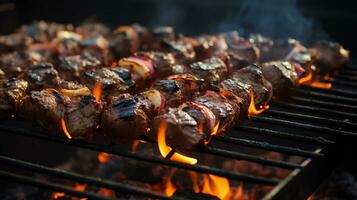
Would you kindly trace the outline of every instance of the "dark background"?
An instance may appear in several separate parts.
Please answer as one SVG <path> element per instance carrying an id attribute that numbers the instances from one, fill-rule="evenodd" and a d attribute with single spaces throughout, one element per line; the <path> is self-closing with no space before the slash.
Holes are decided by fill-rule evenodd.
<path id="1" fill-rule="evenodd" d="M 180 32 L 189 35 L 195 35 L 201 33 L 213 33 L 235 29 L 242 33 L 253 32 L 260 32 L 273 37 L 294 37 L 307 43 L 317 39 L 327 39 L 339 42 L 349 49 L 353 50 L 357 47 L 354 30 L 357 23 L 357 9 L 353 1 L 323 0 L 302 0 L 298 1 L 290 0 L 203 0 L 117 0 L 106 1 L 64 0 L 60 1 L 44 0 L 26 0 L 20 1 L 0 0 L 0 32 L 4 34 L 14 30 L 22 24 L 41 19 L 58 22 L 78 24 L 88 18 L 95 19 L 113 27 L 120 24 L 139 23 L 146 26 L 172 25 Z"/>

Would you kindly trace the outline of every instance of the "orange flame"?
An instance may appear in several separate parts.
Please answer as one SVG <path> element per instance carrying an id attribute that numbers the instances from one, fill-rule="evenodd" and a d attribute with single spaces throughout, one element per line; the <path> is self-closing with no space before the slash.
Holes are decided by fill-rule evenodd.
<path id="1" fill-rule="evenodd" d="M 100 152 L 97 157 L 98 161 L 103 164 L 105 164 L 109 162 L 110 158 L 110 154 L 104 152 Z"/>
<path id="2" fill-rule="evenodd" d="M 101 82 L 97 81 L 96 82 L 94 88 L 92 94 L 93 92 L 93 96 L 95 96 L 97 102 L 99 102 L 101 98 L 102 92 L 102 86 Z"/>
<path id="3" fill-rule="evenodd" d="M 172 148 L 166 145 L 166 134 L 167 124 L 163 121 L 161 121 L 158 131 L 158 139 L 157 137 L 158 146 L 160 153 L 164 158 L 171 152 Z M 171 160 L 180 162 L 193 165 L 197 163 L 197 159 L 182 155 L 182 154 L 175 152 L 171 158 L 169 159 Z"/>
<path id="4" fill-rule="evenodd" d="M 176 189 L 172 182 L 171 177 L 172 176 L 169 176 L 166 181 L 165 192 L 165 196 L 166 194 L 169 198 L 170 197 L 175 193 Z"/>
<path id="5" fill-rule="evenodd" d="M 254 97 L 254 95 L 252 91 L 249 93 L 250 97 L 250 104 L 248 110 L 249 116 L 256 116 L 260 114 L 266 110 L 269 109 L 269 105 L 259 106 L 261 107 L 257 109 L 255 106 Z"/>
<path id="6" fill-rule="evenodd" d="M 220 121 L 218 121 L 218 123 L 213 127 L 210 135 L 212 136 L 217 134 L 220 123 Z"/>
<path id="7" fill-rule="evenodd" d="M 87 186 L 86 184 L 81 184 L 77 183 L 74 187 L 75 190 L 77 191 L 81 191 L 82 192 L 86 190 Z"/>
<path id="8" fill-rule="evenodd" d="M 54 199 L 58 199 L 65 196 L 65 193 L 61 192 L 55 192 L 51 194 L 51 198 Z"/>
<path id="9" fill-rule="evenodd" d="M 314 200 L 314 198 L 312 194 L 307 200 Z"/>
<path id="10" fill-rule="evenodd" d="M 332 88 L 332 84 L 331 83 L 327 83 L 316 81 L 315 81 L 311 83 L 310 86 L 320 88 L 324 88 L 328 89 Z"/>
<path id="11" fill-rule="evenodd" d="M 68 131 L 66 125 L 65 121 L 62 117 L 61 122 L 61 126 L 63 131 L 68 139 L 72 139 L 72 137 Z"/>
<path id="12" fill-rule="evenodd" d="M 217 197 L 224 200 L 230 197 L 230 186 L 229 181 L 225 178 L 209 174 L 203 177 L 203 186 L 202 193 L 209 194 Z"/>
<path id="13" fill-rule="evenodd" d="M 301 84 L 306 84 L 310 82 L 312 80 L 313 76 L 313 75 L 311 71 L 309 71 L 307 75 L 299 79 L 298 83 Z"/>
<path id="14" fill-rule="evenodd" d="M 99 193 L 101 195 L 104 197 L 115 197 L 115 192 L 111 190 L 104 188 L 100 188 Z"/>
<path id="15" fill-rule="evenodd" d="M 238 200 L 242 200 L 244 199 L 244 195 L 243 184 L 239 184 L 236 189 L 235 193 L 233 197 L 233 199 Z"/>
<path id="16" fill-rule="evenodd" d="M 135 153 L 137 149 L 139 144 L 140 144 L 140 141 L 138 140 L 134 140 L 132 143 L 131 151 L 134 153 Z"/>

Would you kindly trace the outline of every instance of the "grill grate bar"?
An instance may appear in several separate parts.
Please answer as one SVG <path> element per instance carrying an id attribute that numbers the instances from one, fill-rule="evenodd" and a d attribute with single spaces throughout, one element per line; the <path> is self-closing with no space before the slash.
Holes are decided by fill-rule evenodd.
<path id="1" fill-rule="evenodd" d="M 18 183 L 23 184 L 30 185 L 47 189 L 58 192 L 63 192 L 69 195 L 74 196 L 80 198 L 84 198 L 96 200 L 113 200 L 113 198 L 108 198 L 93 194 L 87 192 L 83 192 L 77 191 L 73 189 L 57 184 L 54 183 L 41 180 L 35 179 L 31 177 L 24 176 L 0 170 L 0 176 L 2 180 L 6 179 L 7 180 Z"/>
<path id="2" fill-rule="evenodd" d="M 313 87 L 305 85 L 300 85 L 300 88 L 303 90 L 315 91 L 320 92 L 331 94 L 339 95 L 344 97 L 348 97 L 357 98 L 357 92 L 356 92 L 349 90 L 345 90 L 336 88 L 332 88 L 328 89 L 322 88 Z"/>
<path id="3" fill-rule="evenodd" d="M 235 128 L 235 129 L 247 131 L 255 134 L 259 134 L 289 139 L 289 140 L 300 141 L 308 143 L 325 145 L 334 144 L 334 142 L 330 140 L 328 140 L 322 137 L 312 137 L 301 135 L 294 134 L 278 131 L 273 130 L 265 128 L 258 127 L 254 127 L 243 125 L 237 125 Z"/>
<path id="4" fill-rule="evenodd" d="M 356 119 L 357 119 L 357 114 L 340 111 L 333 110 L 324 108 L 314 107 L 303 105 L 296 104 L 280 101 L 273 101 L 272 100 L 271 105 L 275 105 L 279 107 L 284 107 L 290 109 L 296 109 L 306 111 L 310 111 L 314 113 L 318 113 L 325 114 L 333 116 L 338 116 L 343 118 Z"/>
<path id="5" fill-rule="evenodd" d="M 319 158 L 325 156 L 322 154 L 310 151 L 303 150 L 298 148 L 289 147 L 285 147 L 285 146 L 271 144 L 267 142 L 263 142 L 255 141 L 244 139 L 230 137 L 226 136 L 222 137 L 223 136 L 219 136 L 214 139 L 228 143 L 247 146 L 251 147 L 255 147 L 267 150 L 285 153 L 301 156 Z"/>
<path id="6" fill-rule="evenodd" d="M 334 78 L 339 79 L 351 81 L 353 81 L 357 82 L 357 72 L 355 71 L 353 72 L 341 73 L 343 74 L 339 75 L 334 76 Z"/>
<path id="7" fill-rule="evenodd" d="M 294 94 L 298 93 L 304 95 L 306 95 L 310 97 L 322 98 L 325 99 L 332 100 L 340 102 L 343 102 L 347 104 L 351 104 L 355 105 L 357 102 L 356 98 L 352 98 L 340 96 L 338 95 L 322 93 L 312 91 L 300 90 L 296 89 L 295 91 L 294 89 Z"/>
<path id="8" fill-rule="evenodd" d="M 333 83 L 333 85 L 337 85 L 349 87 L 356 87 L 357 85 L 357 83 L 355 81 L 341 80 L 336 80 L 332 81 L 328 81 L 326 82 Z"/>
<path id="9" fill-rule="evenodd" d="M 257 116 L 259 117 L 252 117 L 252 120 L 257 121 L 261 121 L 271 123 L 280 124 L 286 126 L 299 128 L 303 128 L 305 129 L 319 131 L 324 133 L 328 133 L 332 135 L 340 136 L 357 137 L 357 133 L 350 132 L 346 131 L 339 130 L 326 127 L 317 126 L 310 124 L 302 123 L 286 120 L 281 119 L 277 119 L 269 117 Z"/>
<path id="10" fill-rule="evenodd" d="M 26 130 L 18 128 L 9 128 L 0 124 L 0 130 L 5 131 L 16 134 L 31 137 L 35 137 L 41 139 L 64 144 L 73 145 L 91 150 L 104 152 L 133 159 L 174 167 L 195 171 L 201 173 L 207 174 L 211 174 L 227 178 L 260 184 L 275 185 L 280 181 L 276 179 L 241 174 L 233 172 L 228 172 L 224 170 L 216 168 L 198 164 L 194 165 L 190 165 L 159 158 L 153 157 L 149 157 L 146 155 L 132 153 L 125 151 L 119 150 L 112 146 L 96 144 L 83 141 L 69 141 L 60 137 L 50 136 L 44 133 L 36 134 L 31 131 Z"/>
<path id="11" fill-rule="evenodd" d="M 99 187 L 103 187 L 131 194 L 136 194 L 140 196 L 144 196 L 154 198 L 167 199 L 171 199 L 158 193 L 147 190 L 142 189 L 138 187 L 130 186 L 129 185 L 105 180 L 98 178 L 83 175 L 54 168 L 47 167 L 42 165 L 32 163 L 3 156 L 0 155 L 0 162 L 10 165 L 14 167 L 23 169 L 43 174 L 50 175 L 61 178 L 63 178 L 79 182 L 97 186 Z"/>
<path id="12" fill-rule="evenodd" d="M 225 157 L 232 158 L 230 159 L 244 160 L 253 162 L 266 165 L 287 169 L 292 169 L 301 168 L 303 167 L 297 164 L 285 162 L 284 161 L 270 160 L 257 156 L 242 153 L 216 148 L 207 146 L 203 149 L 205 150 L 200 150 L 200 152 L 213 154 L 218 155 Z"/>
<path id="13" fill-rule="evenodd" d="M 303 119 L 310 120 L 327 124 L 332 124 L 338 126 L 343 126 L 353 128 L 357 128 L 357 124 L 340 120 L 333 119 L 321 117 L 310 115 L 302 114 L 293 112 L 283 111 L 270 109 L 265 112 L 265 114 L 284 116 L 283 117 Z"/>
<path id="14" fill-rule="evenodd" d="M 345 109 L 351 111 L 357 111 L 357 106 L 352 105 L 348 105 L 339 103 L 333 103 L 325 101 L 317 100 L 313 99 L 309 99 L 301 97 L 295 96 L 290 96 L 289 98 L 295 101 L 301 102 L 309 104 L 325 106 L 330 108 L 339 109 Z"/>
<path id="15" fill-rule="evenodd" d="M 355 70 L 345 70 L 341 72 L 340 75 L 337 75 L 336 78 L 338 77 L 342 77 L 340 78 L 345 77 L 350 77 L 357 76 L 357 71 Z"/>

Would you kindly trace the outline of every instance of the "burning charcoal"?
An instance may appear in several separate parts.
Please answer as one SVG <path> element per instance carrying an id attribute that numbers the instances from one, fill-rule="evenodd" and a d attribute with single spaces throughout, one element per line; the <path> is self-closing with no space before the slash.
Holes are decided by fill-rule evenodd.
<path id="1" fill-rule="evenodd" d="M 39 64 L 34 64 L 30 66 L 26 74 L 26 78 L 28 81 L 30 90 L 35 90 L 52 87 L 53 88 L 58 86 L 60 82 L 60 79 L 57 71 L 51 63 L 37 63 Z"/>
<path id="2" fill-rule="evenodd" d="M 26 81 L 22 80 L 18 80 L 15 78 L 11 78 L 1 83 L 0 90 L 0 118 L 9 116 L 13 113 L 15 112 L 22 106 L 25 95 L 27 90 L 28 84 Z"/>
<path id="3" fill-rule="evenodd" d="M 296 86 L 297 86 L 298 78 L 295 68 L 291 63 L 287 62 L 275 61 L 277 62 L 273 62 L 265 63 L 262 66 L 262 71 L 265 78 L 272 84 L 274 96 L 282 96 L 288 93 L 288 90 Z"/>
<path id="4" fill-rule="evenodd" d="M 216 57 L 212 57 L 212 58 L 205 60 L 201 62 L 196 62 L 190 65 L 189 69 L 192 74 L 194 74 L 198 77 L 204 79 L 207 84 L 212 83 L 217 83 L 223 80 L 227 75 L 228 71 L 227 67 L 224 62 L 220 59 Z"/>
<path id="5" fill-rule="evenodd" d="M 23 50 L 34 41 L 29 37 L 23 34 L 19 33 L 15 33 L 13 34 L 2 36 L 0 36 L 0 55 L 14 51 L 19 51 Z"/>
<path id="6" fill-rule="evenodd" d="M 185 198 L 193 200 L 221 200 L 218 197 L 207 194 L 201 193 L 196 193 L 192 190 L 188 190 L 187 189 L 183 190 L 178 190 L 174 193 L 173 197 L 178 197 Z"/>
<path id="7" fill-rule="evenodd" d="M 86 71 L 84 74 L 84 81 L 88 87 L 89 86 L 92 90 L 99 84 L 104 93 L 105 97 L 115 96 L 124 93 L 130 93 L 134 91 L 135 83 L 132 79 L 131 74 L 128 69 L 118 68 L 101 68 L 99 69 Z"/>
<path id="8" fill-rule="evenodd" d="M 101 122 L 101 132 L 108 137 L 111 141 L 120 142 L 126 142 L 136 140 L 140 137 L 146 134 L 149 126 L 150 120 L 150 114 L 153 110 L 153 106 L 149 100 L 143 97 L 137 96 L 133 96 L 129 94 L 123 94 L 112 98 L 107 107 L 104 111 L 102 115 Z"/>
<path id="9" fill-rule="evenodd" d="M 315 43 L 312 48 L 313 56 L 315 60 L 314 62 L 316 65 L 320 70 L 321 74 L 325 75 L 326 73 L 333 72 L 342 68 L 342 67 L 348 63 L 349 59 L 349 51 L 343 48 L 340 44 L 326 41 L 320 41 L 316 43 Z"/>
<path id="10" fill-rule="evenodd" d="M 74 56 L 70 56 L 63 59 L 62 59 L 60 64 L 58 70 L 60 74 L 61 78 L 65 79 L 70 80 L 70 79 L 75 80 L 81 77 L 83 72 L 87 70 L 93 69 L 99 67 L 102 63 L 97 59 L 91 55 L 87 53 L 82 53 L 84 54 Z"/>

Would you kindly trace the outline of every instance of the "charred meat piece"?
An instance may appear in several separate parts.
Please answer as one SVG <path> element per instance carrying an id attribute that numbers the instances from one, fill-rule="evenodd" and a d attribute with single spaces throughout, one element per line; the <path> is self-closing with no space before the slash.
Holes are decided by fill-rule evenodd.
<path id="1" fill-rule="evenodd" d="M 89 95 L 87 96 L 82 96 L 72 97 L 70 103 L 67 107 L 66 111 L 64 114 L 64 120 L 66 124 L 67 129 L 71 136 L 75 138 L 88 138 L 95 130 L 98 124 L 102 108 L 102 104 L 96 101 L 94 96 Z"/>
<path id="2" fill-rule="evenodd" d="M 56 41 L 56 47 L 58 54 L 59 57 L 62 58 L 69 56 L 72 56 L 80 54 L 81 48 L 80 50 L 79 42 L 77 39 L 70 37 L 66 38 L 60 38 Z"/>
<path id="3" fill-rule="evenodd" d="M 183 94 L 184 94 L 184 98 L 188 99 L 192 99 L 196 96 L 202 91 L 203 91 L 205 82 L 204 80 L 190 74 L 176 74 L 178 75 L 174 75 L 167 77 L 167 80 L 174 80 L 179 84 Z"/>
<path id="4" fill-rule="evenodd" d="M 159 128 L 163 129 L 167 145 L 179 151 L 183 151 L 196 148 L 201 145 L 203 145 L 204 140 L 207 137 L 199 131 L 197 127 L 198 124 L 194 118 L 184 111 L 176 108 L 169 108 L 166 113 L 155 118 L 152 129 L 152 132 L 155 138 L 157 138 L 157 134 L 159 130 Z"/>
<path id="5" fill-rule="evenodd" d="M 287 93 L 289 89 L 297 85 L 298 78 L 294 65 L 288 62 L 278 61 L 274 62 L 263 63 L 262 67 L 262 71 L 265 78 L 272 84 L 273 90 L 273 95 L 276 96 L 281 96 Z"/>
<path id="6" fill-rule="evenodd" d="M 228 91 L 232 93 L 236 96 L 241 98 L 240 113 L 240 119 L 244 119 L 247 118 L 248 114 L 248 110 L 250 103 L 250 99 L 249 92 L 252 91 L 252 86 L 249 84 L 244 83 L 236 80 L 234 79 L 227 79 L 223 81 L 218 85 L 218 86 L 226 91 Z"/>
<path id="7" fill-rule="evenodd" d="M 215 83 L 217 83 L 221 81 L 227 76 L 228 72 L 227 66 L 225 64 L 222 60 L 217 57 L 212 57 L 201 62 L 197 62 L 193 63 L 190 65 L 189 70 L 191 73 L 196 75 L 196 76 L 205 80 L 206 84 Z"/>
<path id="8" fill-rule="evenodd" d="M 108 137 L 112 141 L 121 143 L 122 142 L 128 142 L 139 139 L 139 138 L 147 133 L 149 127 L 151 114 L 150 114 L 154 109 L 152 104 L 150 100 L 143 97 L 133 96 L 129 94 L 123 94 L 118 96 L 112 98 L 112 99 L 107 107 L 104 111 L 101 118 L 101 129 L 102 133 Z"/>
<path id="9" fill-rule="evenodd" d="M 99 67 L 102 63 L 97 59 L 91 55 L 87 53 L 83 53 L 80 55 L 66 57 L 62 59 L 58 68 L 61 78 L 68 80 L 75 80 L 81 77 L 83 72 L 87 70 L 93 69 Z"/>
<path id="10" fill-rule="evenodd" d="M 152 63 L 154 68 L 156 78 L 157 77 L 165 77 L 176 73 L 177 71 L 176 69 L 175 71 L 176 61 L 176 60 L 172 53 L 165 53 L 152 51 L 150 52 L 139 52 L 135 53 L 135 56 L 142 57 L 151 60 Z"/>
<path id="11" fill-rule="evenodd" d="M 59 91 L 52 89 L 47 89 L 40 91 L 33 91 L 28 94 L 24 100 L 22 112 L 18 113 L 23 117 L 27 119 L 36 121 L 45 128 L 52 129 L 60 129 L 60 122 L 63 117 L 66 111 L 66 106 L 70 104 L 70 98 L 61 94 Z"/>
<path id="12" fill-rule="evenodd" d="M 183 90 L 183 87 L 178 81 L 174 80 L 160 80 L 154 84 L 153 89 L 155 89 L 159 91 L 161 95 L 161 101 L 164 105 L 160 106 L 164 108 L 167 107 L 176 107 L 182 103 L 183 101 L 184 103 L 185 98 L 184 96 L 186 95 Z"/>
<path id="13" fill-rule="evenodd" d="M 240 103 L 238 99 L 234 102 L 227 99 L 226 97 L 219 93 L 211 91 L 207 91 L 205 95 L 202 96 L 195 99 L 194 102 L 200 105 L 202 105 L 208 108 L 215 116 L 217 120 L 217 124 L 219 122 L 218 134 L 223 132 L 234 124 L 240 113 L 239 105 Z"/>
<path id="14" fill-rule="evenodd" d="M 29 83 L 29 89 L 32 90 L 36 90 L 46 88 L 54 88 L 58 86 L 60 82 L 60 79 L 57 71 L 51 63 L 37 63 L 39 64 L 35 64 L 31 65 L 26 73 L 26 79 Z"/>
<path id="15" fill-rule="evenodd" d="M 49 42 L 54 39 L 59 31 L 67 30 L 67 29 L 71 28 L 71 26 L 67 27 L 65 25 L 54 23 L 48 23 L 44 21 L 36 21 L 29 25 L 25 25 L 20 28 L 20 33 L 22 33 L 29 36 L 30 37 L 36 42 L 42 43 Z"/>
<path id="16" fill-rule="evenodd" d="M 193 47 L 191 43 L 182 41 L 174 41 L 168 42 L 164 41 L 162 45 L 162 49 L 164 52 L 168 52 L 173 54 L 176 59 L 178 64 L 181 64 L 186 65 L 192 63 L 196 58 L 195 52 Z"/>
<path id="17" fill-rule="evenodd" d="M 262 68 L 258 65 L 252 64 L 237 71 L 232 75 L 232 79 L 234 80 L 251 86 L 254 93 L 254 98 L 256 106 L 260 106 L 265 104 L 269 102 L 271 98 L 273 93 L 271 83 L 270 83 L 265 79 L 263 75 Z"/>
<path id="18" fill-rule="evenodd" d="M 260 61 L 263 62 L 273 61 L 280 60 L 290 60 L 293 54 L 300 51 L 306 51 L 306 48 L 298 41 L 294 39 L 287 39 L 283 40 L 279 40 L 275 41 L 271 49 L 264 49 L 261 53 L 261 57 Z"/>
<path id="19" fill-rule="evenodd" d="M 14 113 L 22 106 L 24 97 L 26 96 L 26 93 L 28 84 L 26 81 L 22 80 L 18 80 L 15 78 L 11 78 L 1 83 L 0 90 L 0 118 L 7 116 L 8 116 Z"/>
<path id="20" fill-rule="evenodd" d="M 33 40 L 29 37 L 23 34 L 19 33 L 13 33 L 13 34 L 2 36 L 0 36 L 0 55 L 6 53 L 8 53 L 14 51 L 21 51 L 23 50 L 33 42 Z"/>
<path id="21" fill-rule="evenodd" d="M 173 27 L 167 26 L 163 26 L 165 27 L 158 27 L 153 29 L 150 33 L 150 40 L 145 43 L 142 47 L 143 50 L 152 50 L 157 51 L 161 50 L 163 42 L 166 41 L 166 42 L 173 41 L 174 41 L 176 37 L 175 34 Z"/>
<path id="22" fill-rule="evenodd" d="M 26 69 L 27 65 L 28 65 L 31 63 L 27 54 L 23 52 L 12 52 L 14 53 L 5 54 L 0 56 L 0 67 L 5 73 L 7 77 L 17 76 L 24 72 Z"/>
<path id="23" fill-rule="evenodd" d="M 315 61 L 314 62 L 321 72 L 321 74 L 325 74 L 327 73 L 336 71 L 336 70 L 340 69 L 349 62 L 349 51 L 343 48 L 340 44 L 326 41 L 319 41 L 313 45 L 312 49 L 313 56 Z"/>
<path id="24" fill-rule="evenodd" d="M 249 40 L 240 40 L 239 42 L 233 45 L 229 48 L 230 54 L 233 58 L 231 58 L 240 62 L 244 62 L 245 64 L 246 65 L 255 63 L 259 61 L 260 57 L 260 49 L 256 47 L 253 43 L 249 42 Z"/>
<path id="25" fill-rule="evenodd" d="M 119 94 L 126 93 L 130 93 L 134 91 L 135 83 L 131 78 L 131 74 L 128 69 L 119 68 L 115 67 L 117 68 L 102 68 L 94 70 L 86 71 L 84 74 L 84 81 L 88 87 L 89 86 L 92 91 L 95 86 L 95 85 L 99 83 L 104 91 L 105 96 L 115 96 Z"/>
<path id="26" fill-rule="evenodd" d="M 124 57 L 129 56 L 140 49 L 140 38 L 138 32 L 131 26 L 121 26 L 114 30 L 112 34 L 109 38 L 108 37 L 110 49 L 117 60 L 118 59 Z"/>
<path id="27" fill-rule="evenodd" d="M 114 56 L 111 51 L 110 53 L 109 47 L 109 43 L 107 39 L 101 36 L 97 36 L 99 37 L 88 38 L 80 41 L 79 44 L 82 52 L 86 52 L 92 55 L 98 59 L 102 63 L 107 66 L 111 65 L 115 60 Z"/>

